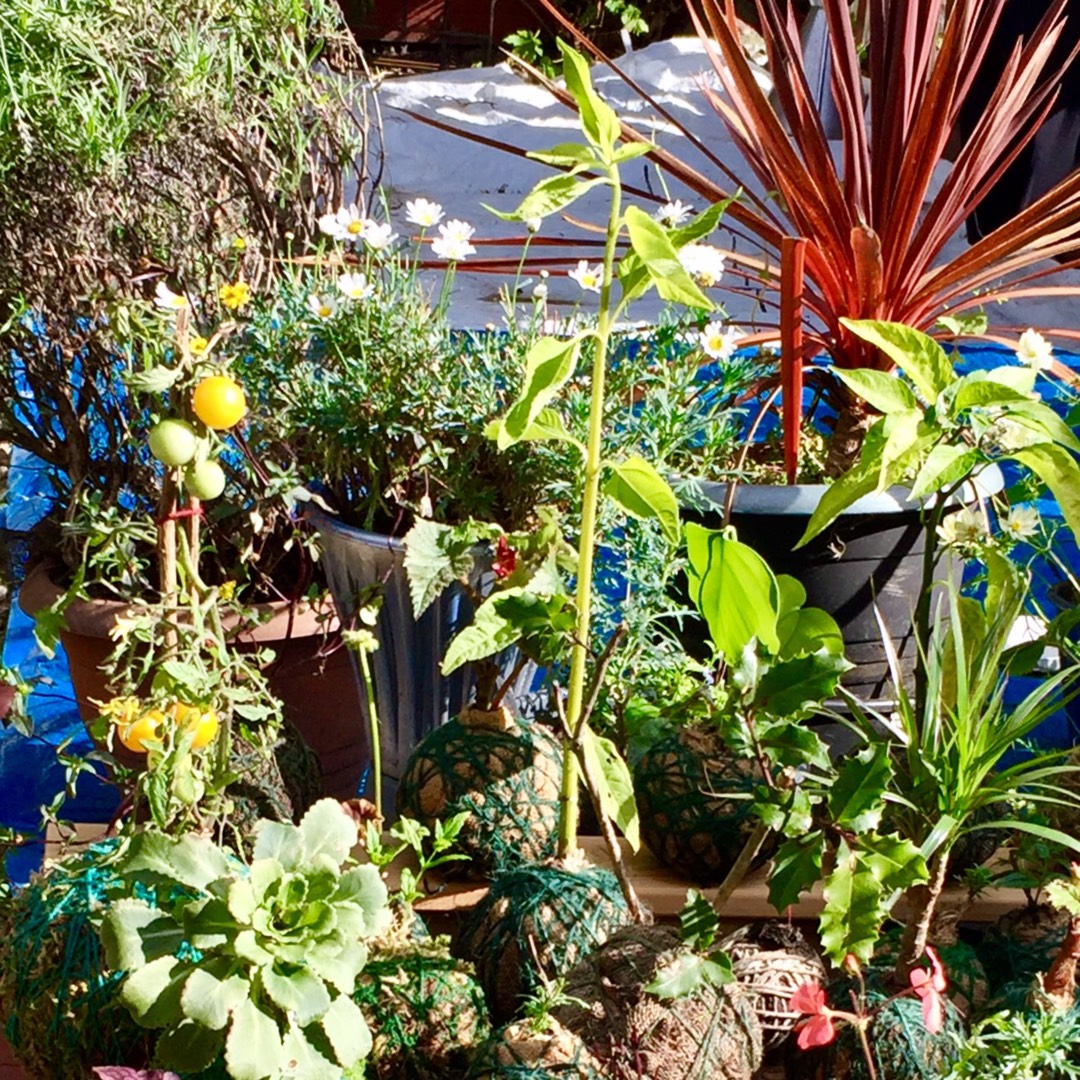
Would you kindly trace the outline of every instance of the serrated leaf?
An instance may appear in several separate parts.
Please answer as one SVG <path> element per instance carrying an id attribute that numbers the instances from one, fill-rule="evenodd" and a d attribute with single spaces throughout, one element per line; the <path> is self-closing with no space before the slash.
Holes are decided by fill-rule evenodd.
<path id="1" fill-rule="evenodd" d="M 330 1006 L 330 995 L 322 980 L 304 968 L 296 968 L 288 972 L 281 972 L 275 967 L 261 968 L 259 977 L 266 996 L 284 1012 L 295 1014 L 297 1022 L 304 1026 L 318 1019 Z"/>
<path id="2" fill-rule="evenodd" d="M 321 1023 L 340 1064 L 346 1069 L 368 1056 L 372 1047 L 372 1038 L 363 1014 L 357 1005 L 347 996 L 342 994 L 335 999 L 323 1017 Z"/>
<path id="3" fill-rule="evenodd" d="M 771 761 L 778 766 L 795 768 L 806 765 L 811 765 L 824 770 L 829 768 L 830 759 L 827 747 L 815 731 L 798 722 L 785 722 L 774 725 L 765 725 L 765 730 L 760 737 L 761 746 Z"/>
<path id="4" fill-rule="evenodd" d="M 626 838 L 633 851 L 637 852 L 640 847 L 639 823 L 633 787 L 633 780 L 629 767 L 612 740 L 598 735 L 586 724 L 581 733 L 582 750 L 589 765 L 589 770 L 599 787 L 598 793 L 604 815 L 615 824 Z"/>
<path id="5" fill-rule="evenodd" d="M 914 393 L 903 380 L 895 375 L 870 369 L 859 369 L 847 370 L 836 368 L 834 372 L 835 376 L 857 394 L 873 408 L 879 412 L 887 414 L 901 412 L 919 411 L 919 403 Z"/>
<path id="6" fill-rule="evenodd" d="M 778 620 L 778 636 L 780 644 L 776 659 L 783 661 L 824 651 L 841 657 L 844 650 L 843 637 L 836 620 L 822 609 L 810 607 L 790 610 Z"/>
<path id="7" fill-rule="evenodd" d="M 263 1080 L 278 1073 L 283 1060 L 281 1035 L 274 1019 L 249 1000 L 244 1000 L 234 1011 L 226 1042 L 225 1059 L 229 1074 L 235 1080 Z"/>
<path id="8" fill-rule="evenodd" d="M 820 917 L 820 938 L 824 953 L 838 967 L 850 953 L 863 964 L 870 963 L 885 914 L 882 908 L 882 885 L 873 873 L 860 867 L 860 861 L 845 841 L 841 840 L 836 852 L 834 869 L 825 878 L 823 884 L 824 908 Z"/>
<path id="9" fill-rule="evenodd" d="M 715 941 L 720 927 L 719 917 L 714 907 L 701 893 L 691 888 L 687 893 L 687 899 L 679 914 L 681 936 L 684 945 L 693 952 L 709 948 Z"/>
<path id="10" fill-rule="evenodd" d="M 826 700 L 834 696 L 841 677 L 852 666 L 843 656 L 823 651 L 777 663 L 770 667 L 759 680 L 754 695 L 754 706 L 770 717 L 795 717 L 819 709 Z"/>
<path id="11" fill-rule="evenodd" d="M 841 322 L 846 328 L 879 349 L 906 374 L 928 404 L 935 402 L 939 394 L 957 379 L 952 362 L 939 343 L 921 331 L 901 324 L 872 320 L 854 320 L 843 318 Z"/>
<path id="12" fill-rule="evenodd" d="M 838 768 L 836 777 L 830 790 L 828 803 L 830 818 L 838 827 L 859 833 L 875 828 L 880 821 L 883 810 L 883 795 L 892 773 L 892 767 L 887 746 L 868 746 L 857 754 L 845 758 Z"/>
<path id="13" fill-rule="evenodd" d="M 578 337 L 567 340 L 547 336 L 535 342 L 526 355 L 524 386 L 518 398 L 508 411 L 498 431 L 497 444 L 502 451 L 521 440 L 528 429 L 568 380 L 575 369 L 582 339 Z"/>
<path id="14" fill-rule="evenodd" d="M 175 1027 L 163 1032 L 156 1043 L 155 1060 L 168 1069 L 173 1069 L 191 1076 L 199 1076 L 217 1060 L 226 1041 L 222 1032 L 204 1027 L 187 1019 Z"/>
<path id="15" fill-rule="evenodd" d="M 872 833 L 865 833 L 858 838 L 858 850 L 862 866 L 869 870 L 881 884 L 884 893 L 903 891 L 916 884 L 925 883 L 928 879 L 927 865 L 920 850 L 911 841 L 894 834 L 882 836 Z"/>
<path id="16" fill-rule="evenodd" d="M 680 523 L 678 502 L 672 489 L 651 464 L 639 456 L 632 456 L 626 460 L 612 465 L 611 474 L 604 488 L 606 494 L 616 502 L 628 513 L 637 518 L 658 520 L 665 536 L 671 544 L 679 543 L 680 535 Z"/>
<path id="17" fill-rule="evenodd" d="M 368 950 L 362 941 L 348 941 L 343 946 L 332 949 L 316 947 L 308 951 L 306 961 L 316 974 L 342 993 L 352 993 L 357 976 L 367 962 Z"/>
<path id="18" fill-rule="evenodd" d="M 638 207 L 630 206 L 624 215 L 633 252 L 640 258 L 660 296 L 669 302 L 709 311 L 715 306 L 693 280 L 680 261 L 677 250 L 662 227 Z"/>
<path id="19" fill-rule="evenodd" d="M 282 863 L 285 869 L 302 869 L 307 862 L 325 854 L 338 868 L 347 860 L 359 841 L 358 827 L 354 818 L 349 815 L 337 799 L 323 798 L 314 803 L 303 816 L 298 827 L 304 854 L 303 858 L 294 868 Z"/>
<path id="20" fill-rule="evenodd" d="M 132 839 L 128 854 L 123 863 L 126 872 L 148 872 L 202 891 L 213 882 L 229 874 L 230 866 L 227 856 L 209 837 L 187 834 L 178 841 L 154 830 L 139 833 Z"/>
<path id="21" fill-rule="evenodd" d="M 723 953 L 717 953 L 709 958 L 690 953 L 680 953 L 658 970 L 653 980 L 644 989 L 662 999 L 674 999 L 688 997 L 708 987 L 720 987 L 733 981 L 731 962 Z"/>
<path id="22" fill-rule="evenodd" d="M 300 1029 L 293 1027 L 285 1035 L 283 1042 L 283 1057 L 287 1064 L 281 1073 L 283 1080 L 342 1080 L 342 1069 L 326 1057 L 314 1046 Z"/>
<path id="23" fill-rule="evenodd" d="M 468 579 L 475 565 L 474 548 L 478 538 L 473 532 L 457 529 L 418 517 L 404 539 L 404 567 L 407 573 L 414 616 L 419 619 L 432 603 L 454 582 Z"/>
<path id="24" fill-rule="evenodd" d="M 773 859 L 772 868 L 769 878 L 769 901 L 780 915 L 796 903 L 803 892 L 811 888 L 821 877 L 822 858 L 825 850 L 825 840 L 819 830 L 805 835 L 788 839 L 781 845 Z"/>
<path id="25" fill-rule="evenodd" d="M 204 966 L 195 968 L 186 979 L 181 997 L 181 1007 L 187 1019 L 214 1031 L 222 1031 L 227 1025 L 231 1011 L 250 995 L 250 984 L 241 974 L 231 974 L 221 979 Z"/>

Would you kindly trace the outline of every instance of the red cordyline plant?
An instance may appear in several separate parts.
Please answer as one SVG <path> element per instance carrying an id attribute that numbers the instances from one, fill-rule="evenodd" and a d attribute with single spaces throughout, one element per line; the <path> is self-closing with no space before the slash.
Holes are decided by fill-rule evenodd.
<path id="1" fill-rule="evenodd" d="M 758 242 L 773 267 L 785 238 L 804 238 L 805 280 L 801 291 L 805 336 L 795 363 L 822 350 L 841 368 L 892 368 L 889 358 L 845 329 L 841 319 L 880 319 L 932 331 L 943 316 L 957 316 L 1007 299 L 1080 293 L 1080 289 L 1048 281 L 1066 267 L 1080 265 L 1069 253 L 1080 248 L 1080 172 L 1074 173 L 1013 219 L 956 256 L 942 254 L 974 208 L 1024 148 L 1054 104 L 1064 64 L 1055 49 L 1063 32 L 1065 0 L 1053 0 L 1031 40 L 1018 42 L 979 121 L 965 141 L 955 143 L 959 113 L 975 79 L 1003 5 L 982 0 L 865 0 L 863 7 L 869 45 L 863 56 L 852 22 L 849 0 L 821 0 L 829 29 L 833 94 L 839 114 L 841 153 L 835 158 L 807 73 L 795 18 L 784 0 L 757 0 L 775 93 L 773 98 L 761 87 L 738 39 L 734 0 L 685 0 L 725 93 L 703 89 L 726 124 L 757 182 L 751 185 L 595 47 L 547 0 L 538 0 L 564 30 L 597 59 L 607 64 L 659 115 L 710 161 L 722 178 L 710 177 L 659 146 L 649 155 L 668 174 L 711 203 L 743 191 L 726 213 L 735 231 Z M 830 472 L 842 472 L 857 453 L 869 409 L 849 391 L 833 382 L 830 388 L 840 413 Z M 952 168 L 933 196 L 934 173 L 954 146 Z M 1076 331 L 1053 329 L 1054 336 L 1080 338 Z M 570 105 L 566 92 L 548 82 L 556 96 Z M 995 327 L 999 334 L 1024 328 Z M 636 135 L 624 124 L 624 138 Z"/>

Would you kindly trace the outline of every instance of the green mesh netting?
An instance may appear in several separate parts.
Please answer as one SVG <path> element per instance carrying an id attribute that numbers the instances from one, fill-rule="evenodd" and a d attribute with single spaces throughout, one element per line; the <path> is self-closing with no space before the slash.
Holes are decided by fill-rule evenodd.
<path id="1" fill-rule="evenodd" d="M 604 1080 L 606 1073 L 582 1041 L 555 1021 L 551 1021 L 547 1030 L 539 1032 L 532 1030 L 526 1022 L 511 1024 L 497 1032 L 477 1053 L 468 1072 L 468 1080 Z"/>
<path id="2" fill-rule="evenodd" d="M 732 794 L 748 797 L 762 780 L 760 769 L 754 761 L 736 759 L 724 744 L 718 733 L 702 726 L 686 727 L 661 738 L 640 758 L 634 769 L 634 784 L 643 841 L 660 860 L 683 876 L 702 885 L 722 882 L 755 827 L 750 798 L 730 798 Z"/>
<path id="3" fill-rule="evenodd" d="M 431 827 L 434 821 L 465 811 L 471 815 L 459 838 L 459 848 L 471 857 L 476 868 L 488 872 L 550 857 L 555 853 L 562 768 L 561 749 L 554 735 L 542 725 L 514 723 L 507 731 L 468 726 L 455 719 L 428 735 L 411 755 L 398 789 L 397 806 L 399 815 L 414 818 Z"/>
<path id="4" fill-rule="evenodd" d="M 1065 936 L 1064 916 L 1046 909 L 1032 908 L 1013 913 L 987 929 L 978 945 L 978 953 L 988 977 L 991 995 L 996 997 L 1007 984 L 1022 983 L 1030 986 L 1036 975 L 1048 970 Z"/>
<path id="5" fill-rule="evenodd" d="M 946 973 L 948 984 L 948 996 L 965 1017 L 971 1017 L 984 1006 L 989 996 L 989 981 L 986 968 L 974 947 L 962 940 L 948 944 L 932 943 Z M 902 928 L 892 926 L 880 939 L 874 954 L 874 967 L 890 971 L 897 961 L 902 935 Z"/>
<path id="6" fill-rule="evenodd" d="M 0 1010 L 4 1023 L 4 1033 L 29 1076 L 45 1080 L 85 1080 L 92 1064 L 136 1064 L 148 1060 L 151 1034 L 140 1028 L 115 997 L 120 974 L 106 974 L 101 944 L 90 920 L 118 880 L 107 862 L 117 843 L 111 840 L 98 843 L 50 868 L 0 908 Z"/>
<path id="7" fill-rule="evenodd" d="M 375 1040 L 368 1064 L 368 1075 L 381 1080 L 438 1080 L 463 1075 L 474 1049 L 488 1037 L 490 1029 L 484 995 L 471 970 L 471 966 L 450 956 L 448 939 L 410 940 L 372 951 L 352 998 L 362 1008 Z"/>
<path id="8" fill-rule="evenodd" d="M 751 1080 L 762 1061 L 762 1030 L 748 997 L 735 985 L 722 990 L 705 986 L 693 995 L 663 999 L 646 989 L 659 972 L 684 952 L 680 934 L 673 927 L 631 925 L 616 932 L 567 976 L 565 992 L 569 1000 L 554 1011 L 561 1024 L 581 1037 L 604 1066 L 606 1076 L 639 1076 L 657 1080 Z"/>
<path id="9" fill-rule="evenodd" d="M 526 866 L 497 873 L 486 896 L 476 907 L 454 943 L 455 954 L 473 961 L 495 1023 L 505 1023 L 518 1013 L 524 1001 L 542 985 L 541 975 L 550 980 L 563 974 L 631 918 L 614 873 L 593 867 L 574 872 L 550 866 Z"/>

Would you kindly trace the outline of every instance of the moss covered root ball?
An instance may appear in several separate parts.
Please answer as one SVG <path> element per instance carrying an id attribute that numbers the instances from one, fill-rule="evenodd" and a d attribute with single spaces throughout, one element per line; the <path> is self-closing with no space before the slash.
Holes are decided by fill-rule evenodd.
<path id="1" fill-rule="evenodd" d="M 580 1037 L 603 1064 L 605 1077 L 647 1077 L 651 1080 L 751 1080 L 762 1061 L 762 1031 L 748 997 L 734 984 L 721 990 L 708 987 L 689 997 L 661 999 L 646 989 L 659 972 L 683 950 L 679 932 L 671 927 L 634 925 L 620 930 L 568 975 L 565 992 L 572 1001 L 554 1011 L 561 1023 Z"/>
<path id="2" fill-rule="evenodd" d="M 534 1026 L 530 1021 L 520 1021 L 502 1028 L 484 1045 L 476 1056 L 468 1074 L 468 1080 L 604 1080 L 608 1075 L 580 1039 L 553 1018 L 542 1026 Z"/>

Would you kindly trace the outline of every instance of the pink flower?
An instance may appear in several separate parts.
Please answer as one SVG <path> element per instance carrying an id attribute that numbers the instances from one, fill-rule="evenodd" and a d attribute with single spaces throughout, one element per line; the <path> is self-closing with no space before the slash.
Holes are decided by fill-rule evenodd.
<path id="1" fill-rule="evenodd" d="M 937 1034 L 942 1030 L 944 1022 L 943 992 L 948 988 L 944 970 L 936 953 L 931 947 L 927 946 L 926 955 L 931 965 L 929 970 L 922 967 L 913 968 L 909 974 L 910 985 L 917 996 L 921 999 L 924 1024 L 929 1034 Z"/>
<path id="2" fill-rule="evenodd" d="M 836 1038 L 836 1029 L 832 1018 L 835 1013 L 828 1007 L 824 989 L 817 983 L 807 982 L 797 988 L 790 999 L 790 1010 L 811 1017 L 797 1025 L 798 1038 L 797 1043 L 801 1050 L 828 1045 Z"/>
<path id="3" fill-rule="evenodd" d="M 517 567 L 517 552 L 509 544 L 505 536 L 499 536 L 496 542 L 495 557 L 492 565 L 492 569 L 497 579 L 501 580 L 511 575 Z"/>

